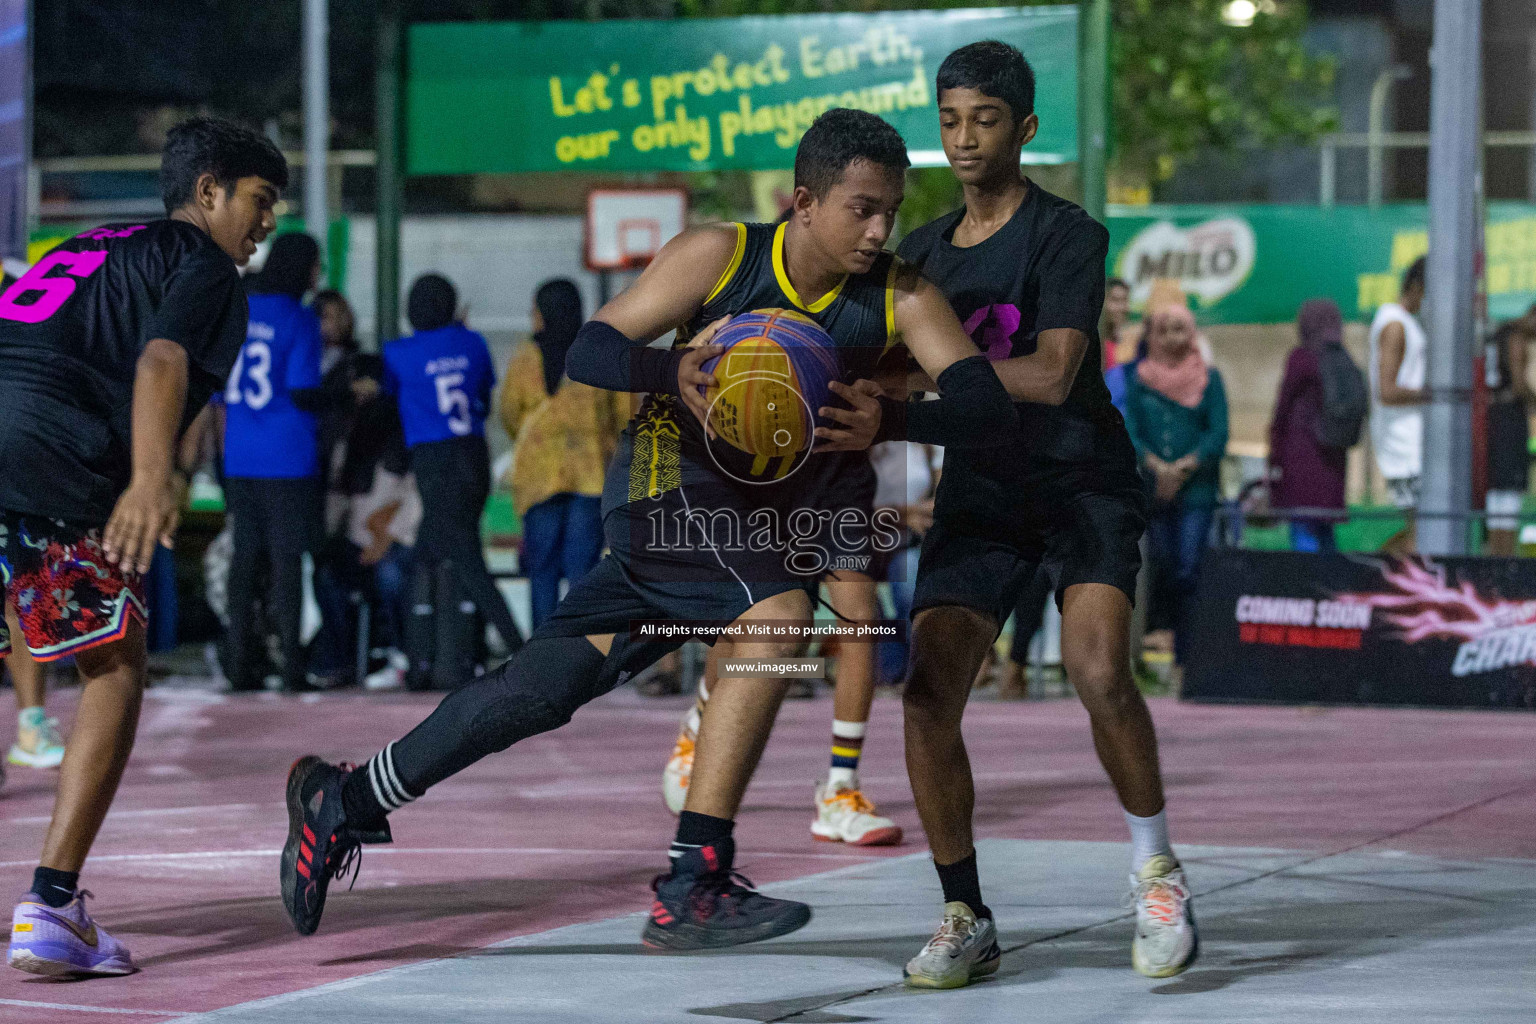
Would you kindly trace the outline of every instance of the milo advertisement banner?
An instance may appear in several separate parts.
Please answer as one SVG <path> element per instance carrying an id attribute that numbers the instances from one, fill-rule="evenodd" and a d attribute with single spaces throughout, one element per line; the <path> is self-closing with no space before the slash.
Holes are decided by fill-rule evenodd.
<path id="1" fill-rule="evenodd" d="M 1313 296 L 1334 298 L 1349 319 L 1365 319 L 1382 303 L 1396 298 L 1402 272 L 1428 249 L 1427 208 L 1421 204 L 1389 204 L 1374 210 L 1362 206 L 1194 205 L 1111 208 L 1110 272 L 1130 282 L 1134 308 L 1144 303 L 1156 278 L 1175 278 L 1182 284 L 1203 323 L 1278 323 L 1293 319 L 1300 304 Z M 1486 277 L 1490 314 L 1496 321 L 1522 314 L 1536 299 L 1536 205 L 1510 202 L 1489 202 L 1485 232 Z"/>
<path id="2" fill-rule="evenodd" d="M 1213 549 L 1202 566 L 1193 625 L 1196 637 L 1181 694 L 1189 700 L 1525 708 L 1536 708 L 1536 560 L 1485 558 L 1405 558 Z"/>
<path id="3" fill-rule="evenodd" d="M 1036 101 L 1041 127 L 1025 156 L 1038 164 L 1076 160 L 1077 10 L 1071 5 L 1024 8 L 702 19 L 421 24 L 410 28 L 407 84 L 407 169 L 412 175 L 547 171 L 631 171 L 789 168 L 800 136 L 818 114 L 836 105 L 867 110 L 887 119 L 903 133 L 916 164 L 943 165 L 933 79 L 946 54 L 975 40 L 1000 39 L 1018 46 L 1032 62 L 1040 85 Z"/>

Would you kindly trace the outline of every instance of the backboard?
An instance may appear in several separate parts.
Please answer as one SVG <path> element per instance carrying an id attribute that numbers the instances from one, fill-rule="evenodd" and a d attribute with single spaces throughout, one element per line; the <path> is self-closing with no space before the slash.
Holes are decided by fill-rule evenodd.
<path id="1" fill-rule="evenodd" d="M 585 247 L 586 266 L 593 271 L 643 268 L 665 243 L 683 230 L 686 224 L 687 194 L 682 189 L 605 189 L 589 192 Z"/>

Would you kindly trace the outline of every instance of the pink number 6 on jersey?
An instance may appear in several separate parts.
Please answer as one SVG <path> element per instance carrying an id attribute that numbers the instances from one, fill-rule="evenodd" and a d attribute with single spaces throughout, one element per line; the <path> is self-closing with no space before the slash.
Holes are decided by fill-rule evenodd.
<path id="1" fill-rule="evenodd" d="M 69 277 L 61 276 L 47 277 L 48 272 L 61 265 L 72 278 L 87 278 L 103 265 L 107 257 L 106 250 L 80 252 L 58 251 L 48 254 L 0 296 L 0 318 L 27 323 L 39 323 L 51 317 L 75 291 L 78 282 Z M 26 294 L 40 292 L 42 296 L 27 304 L 19 302 Z"/>

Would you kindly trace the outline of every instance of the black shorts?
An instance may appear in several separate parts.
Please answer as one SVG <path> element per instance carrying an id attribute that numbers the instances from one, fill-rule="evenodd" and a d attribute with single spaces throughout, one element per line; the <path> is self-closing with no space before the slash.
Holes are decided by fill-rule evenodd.
<path id="1" fill-rule="evenodd" d="M 1523 402 L 1493 402 L 1487 408 L 1488 488 L 1496 490 L 1526 491 L 1529 481 L 1530 454 L 1528 448 L 1530 437 L 1528 415 Z"/>
<path id="2" fill-rule="evenodd" d="M 629 632 L 632 623 L 649 620 L 687 620 L 730 623 L 761 601 L 790 590 L 812 592 L 815 579 L 793 571 L 794 557 L 804 549 L 751 543 L 753 529 L 767 520 L 754 514 L 764 511 L 733 500 L 733 488 L 681 487 L 613 509 L 604 518 L 605 539 L 610 553 L 572 589 L 534 636 L 586 636 Z M 680 640 L 660 652 L 680 647 Z"/>
<path id="3" fill-rule="evenodd" d="M 1040 566 L 1048 572 L 1059 605 L 1066 588 L 1080 583 L 1102 583 L 1117 587 L 1133 602 L 1141 563 L 1139 543 L 1146 524 L 1146 496 L 1137 479 L 1117 476 L 1097 481 L 1068 474 L 1061 478 L 1042 478 L 1018 489 L 1020 501 L 1007 523 L 989 522 L 978 516 L 939 516 L 922 541 L 912 614 L 925 608 L 950 605 L 972 608 L 993 616 L 1000 630 Z"/>
<path id="4" fill-rule="evenodd" d="M 867 452 L 832 453 L 814 458 L 802 471 L 806 476 L 803 493 L 815 496 L 805 503 L 816 510 L 819 526 L 814 542 L 826 556 L 826 572 L 851 571 L 874 576 L 889 556 L 887 549 L 899 542 L 899 533 L 893 525 L 880 532 L 874 528 L 874 504 L 877 480 Z"/>

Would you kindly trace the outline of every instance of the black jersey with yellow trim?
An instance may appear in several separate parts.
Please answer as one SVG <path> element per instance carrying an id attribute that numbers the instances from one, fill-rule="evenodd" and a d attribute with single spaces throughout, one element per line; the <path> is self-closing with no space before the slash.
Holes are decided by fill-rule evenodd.
<path id="1" fill-rule="evenodd" d="M 700 309 L 679 332 L 675 347 L 686 345 L 687 339 L 718 319 L 762 309 L 788 309 L 813 320 L 833 339 L 837 352 L 840 379 L 846 383 L 873 376 L 881 356 L 895 342 L 894 293 L 899 261 L 893 253 L 882 253 L 868 272 L 846 276 L 825 295 L 807 302 L 789 280 L 784 261 L 785 224 L 734 223 L 738 239 L 733 256 Z M 685 484 L 695 473 L 717 478 L 726 476 L 711 455 L 702 427 L 675 396 L 649 394 L 624 434 L 605 489 L 605 508 L 656 496 Z M 784 469 L 774 465 L 763 482 Z"/>

